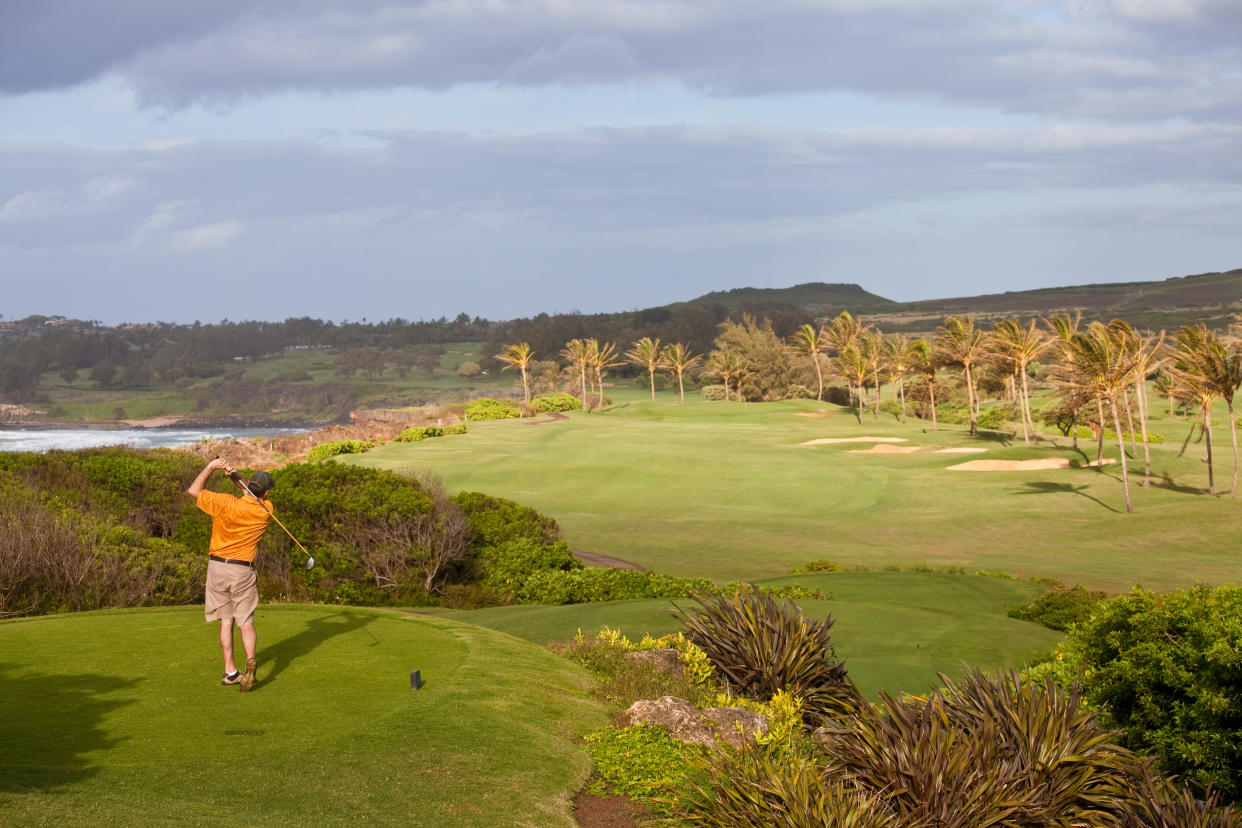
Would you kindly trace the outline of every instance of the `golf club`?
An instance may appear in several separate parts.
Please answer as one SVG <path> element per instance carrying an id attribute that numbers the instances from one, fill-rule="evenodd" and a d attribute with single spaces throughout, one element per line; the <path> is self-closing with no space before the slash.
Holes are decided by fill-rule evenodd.
<path id="1" fill-rule="evenodd" d="M 243 489 L 247 494 L 258 502 L 270 516 L 290 538 L 307 557 L 305 568 L 308 572 L 314 567 L 315 561 L 311 554 L 266 506 L 261 499 L 256 496 L 251 492 L 246 483 L 239 473 L 234 471 L 229 473 L 229 477 Z"/>

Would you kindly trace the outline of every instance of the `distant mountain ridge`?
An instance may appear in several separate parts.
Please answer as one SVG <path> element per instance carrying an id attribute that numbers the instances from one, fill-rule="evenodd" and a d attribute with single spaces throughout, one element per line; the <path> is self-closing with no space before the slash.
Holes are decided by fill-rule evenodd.
<path id="1" fill-rule="evenodd" d="M 869 292 L 855 283 L 835 283 L 809 282 L 786 288 L 761 288 L 745 287 L 724 291 L 714 291 L 692 300 L 686 304 L 712 304 L 722 306 L 732 311 L 744 305 L 791 305 L 812 312 L 825 312 L 833 309 L 850 311 L 896 306 L 894 301 Z"/>

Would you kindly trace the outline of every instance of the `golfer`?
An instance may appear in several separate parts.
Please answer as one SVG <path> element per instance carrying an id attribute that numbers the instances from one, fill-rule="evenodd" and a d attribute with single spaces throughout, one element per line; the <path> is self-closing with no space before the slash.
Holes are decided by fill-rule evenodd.
<path id="1" fill-rule="evenodd" d="M 203 487 L 214 470 L 222 469 L 234 477 L 234 471 L 222 458 L 215 458 L 201 471 L 187 490 L 187 494 L 195 498 L 197 507 L 213 517 L 205 593 L 205 621 L 220 620 L 220 640 L 224 662 L 223 685 L 240 685 L 241 692 L 249 691 L 255 684 L 257 635 L 254 626 L 254 616 L 258 602 L 257 578 L 255 568 L 257 546 L 266 528 L 273 507 L 264 497 L 274 484 L 273 476 L 263 471 L 257 472 L 246 483 L 247 492 L 237 497 L 207 490 Z M 244 672 L 237 670 L 234 658 L 234 622 L 240 627 L 246 659 Z"/>

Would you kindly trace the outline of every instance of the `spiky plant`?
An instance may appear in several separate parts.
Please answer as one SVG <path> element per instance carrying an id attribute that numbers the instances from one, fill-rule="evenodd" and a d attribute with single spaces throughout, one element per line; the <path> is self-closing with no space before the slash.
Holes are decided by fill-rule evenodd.
<path id="1" fill-rule="evenodd" d="M 712 662 L 719 677 L 735 691 L 758 701 L 767 701 L 778 691 L 784 689 L 803 700 L 804 717 L 809 724 L 821 724 L 853 708 L 857 695 L 844 666 L 836 657 L 830 641 L 829 631 L 834 622 L 828 617 L 821 623 L 807 619 L 791 601 L 781 602 L 756 590 L 745 588 L 735 594 L 696 598 L 698 606 L 688 610 L 676 609 L 674 616 L 684 625 L 686 638 L 705 652 Z"/>
<path id="2" fill-rule="evenodd" d="M 1138 784 L 1147 772 L 1141 759 L 1113 741 L 1115 734 L 1102 727 L 1080 702 L 1077 692 L 1066 693 L 1051 683 L 1023 686 L 1015 673 L 990 678 L 976 671 L 957 682 L 941 677 L 946 686 L 924 698 L 883 696 L 880 705 L 862 705 L 855 716 L 820 732 L 828 777 L 877 793 L 882 791 L 901 820 L 944 826 L 1036 825 L 1129 826 Z"/>
<path id="3" fill-rule="evenodd" d="M 889 812 L 876 798 L 825 780 L 819 767 L 805 756 L 761 745 L 752 744 L 738 751 L 724 750 L 704 753 L 690 759 L 691 770 L 685 791 L 668 803 L 676 823 L 713 828 L 805 828 L 812 826 L 833 826 L 837 828 L 884 828 L 892 825 Z"/>
<path id="4" fill-rule="evenodd" d="M 1242 824 L 1242 812 L 1236 811 L 1232 805 L 1222 805 L 1216 792 L 1208 790 L 1201 799 L 1193 791 L 1173 785 L 1169 779 L 1151 770 L 1135 791 L 1134 802 L 1129 812 L 1127 824 L 1141 828 L 1239 828 Z"/>

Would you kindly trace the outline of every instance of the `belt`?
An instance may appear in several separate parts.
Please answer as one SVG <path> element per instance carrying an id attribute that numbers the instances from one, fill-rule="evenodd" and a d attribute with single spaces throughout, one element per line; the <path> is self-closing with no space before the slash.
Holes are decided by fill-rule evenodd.
<path id="1" fill-rule="evenodd" d="M 229 559 L 213 555 L 209 555 L 209 560 L 230 564 L 242 565 L 253 568 L 255 563 L 252 561 L 247 561 L 236 559 Z"/>

